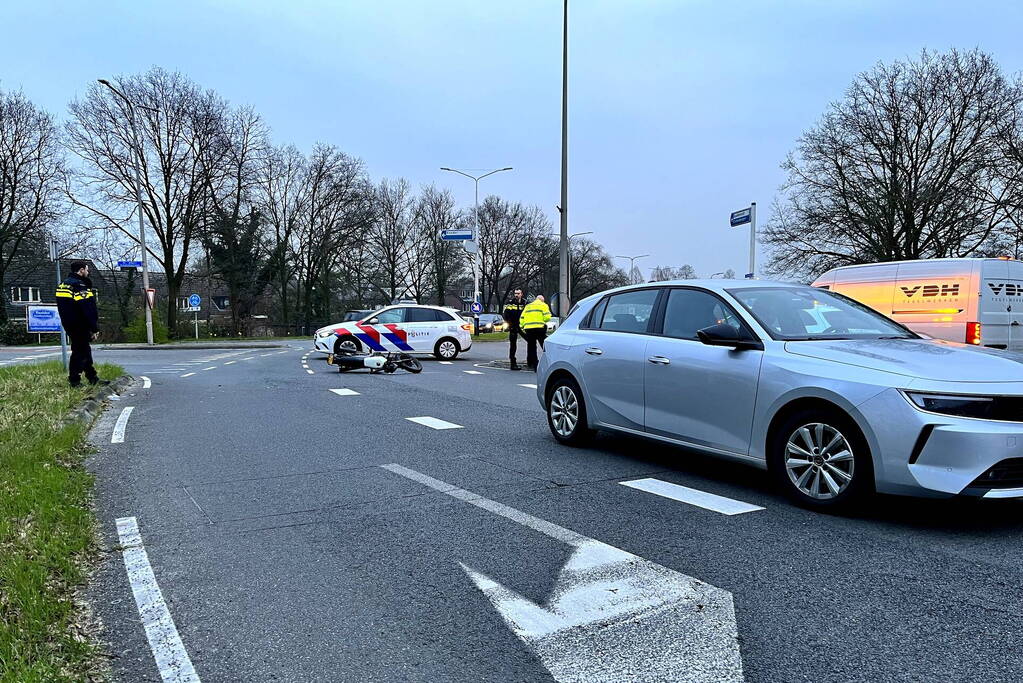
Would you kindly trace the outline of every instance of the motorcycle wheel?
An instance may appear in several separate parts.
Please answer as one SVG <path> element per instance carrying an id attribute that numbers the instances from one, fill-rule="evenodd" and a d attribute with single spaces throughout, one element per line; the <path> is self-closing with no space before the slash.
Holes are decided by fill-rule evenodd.
<path id="1" fill-rule="evenodd" d="M 413 357 L 408 357 L 401 360 L 400 364 L 403 369 L 411 373 L 416 374 L 422 372 L 423 368 L 421 361 Z"/>

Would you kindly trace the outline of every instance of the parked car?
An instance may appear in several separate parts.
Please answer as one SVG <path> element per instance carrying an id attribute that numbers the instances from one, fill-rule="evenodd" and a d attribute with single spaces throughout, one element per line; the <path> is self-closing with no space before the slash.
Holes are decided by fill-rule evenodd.
<path id="1" fill-rule="evenodd" d="M 484 313 L 479 315 L 479 333 L 486 333 L 504 331 L 506 324 L 501 314 L 489 313 Z"/>
<path id="2" fill-rule="evenodd" d="M 951 341 L 926 339 L 868 307 L 839 293 L 806 286 L 758 281 L 703 280 L 634 285 L 584 299 L 547 342 L 538 370 L 537 391 L 553 436 L 566 445 L 583 443 L 598 429 L 651 438 L 766 468 L 793 499 L 807 507 L 824 508 L 849 504 L 872 491 L 927 496 L 1023 497 L 1023 356 Z"/>
<path id="3" fill-rule="evenodd" d="M 343 351 L 400 351 L 408 353 L 431 353 L 441 360 L 451 360 L 472 347 L 471 332 L 472 326 L 451 310 L 442 307 L 419 305 L 399 305 L 386 307 L 367 314 L 360 319 L 326 326 L 316 331 L 313 338 L 314 348 L 322 353 L 339 353 Z"/>
<path id="4" fill-rule="evenodd" d="M 958 258 L 905 261 L 840 267 L 823 274 L 812 285 L 847 295 L 918 332 L 936 338 L 1001 349 L 1023 350 L 1023 262 L 994 258 Z"/>

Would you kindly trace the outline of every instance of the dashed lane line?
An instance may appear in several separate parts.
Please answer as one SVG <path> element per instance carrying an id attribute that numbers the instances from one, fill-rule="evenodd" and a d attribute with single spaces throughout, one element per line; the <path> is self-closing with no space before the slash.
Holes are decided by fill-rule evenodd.
<path id="1" fill-rule="evenodd" d="M 427 416 L 421 416 L 419 417 L 410 417 L 405 419 L 412 422 L 429 427 L 436 430 L 457 429 L 463 428 L 463 426 L 433 417 Z"/>
<path id="2" fill-rule="evenodd" d="M 463 372 L 466 374 L 477 375 L 481 375 L 485 373 L 479 371 L 473 370 L 464 370 Z"/>
<path id="3" fill-rule="evenodd" d="M 330 389 L 329 391 L 337 395 L 342 396 L 351 396 L 360 395 L 360 393 L 351 389 L 345 388 L 338 389 Z"/>
<path id="4" fill-rule="evenodd" d="M 139 376 L 141 377 L 139 378 L 143 380 L 143 389 L 147 389 L 151 388 L 151 381 L 149 377 L 145 376 Z"/>
<path id="5" fill-rule="evenodd" d="M 133 411 L 134 407 L 130 406 L 123 408 L 117 419 L 111 437 L 111 443 L 124 443 L 125 433 L 128 420 Z"/>
<path id="6" fill-rule="evenodd" d="M 207 371 L 211 370 L 216 369 L 217 366 L 210 366 L 202 369 L 204 370 L 202 371 Z"/>
<path id="7" fill-rule="evenodd" d="M 315 372 L 309 369 L 308 369 L 305 371 L 309 374 L 315 374 Z"/>
<path id="8" fill-rule="evenodd" d="M 451 361 L 439 361 L 439 364 L 446 365 L 450 365 L 454 363 Z"/>
<path id="9" fill-rule="evenodd" d="M 128 578 L 147 638 L 162 680 L 166 683 L 200 683 L 200 679 L 191 662 L 157 582 L 142 541 L 136 517 L 116 519 L 117 531 Z"/>
<path id="10" fill-rule="evenodd" d="M 233 361 L 228 361 L 223 364 L 225 365 L 229 365 L 233 364 L 237 362 L 236 360 L 231 360 Z"/>
<path id="11" fill-rule="evenodd" d="M 536 389 L 538 388 L 536 384 L 527 383 L 523 383 L 518 385 L 518 386 L 532 389 Z"/>
<path id="12" fill-rule="evenodd" d="M 765 509 L 765 508 L 729 498 L 653 478 L 645 478 L 620 483 L 625 486 L 730 516 Z"/>
<path id="13" fill-rule="evenodd" d="M 192 376 L 196 374 L 195 372 L 191 372 L 181 375 L 182 378 L 186 378 Z"/>

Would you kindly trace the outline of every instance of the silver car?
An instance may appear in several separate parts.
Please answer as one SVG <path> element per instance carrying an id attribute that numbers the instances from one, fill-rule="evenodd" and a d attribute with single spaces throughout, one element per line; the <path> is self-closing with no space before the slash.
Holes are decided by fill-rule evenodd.
<path id="1" fill-rule="evenodd" d="M 753 464 L 767 470 L 797 503 L 816 508 L 843 506 L 871 492 L 935 496 L 969 495 L 996 498 L 1023 497 L 1023 355 L 923 338 L 860 303 L 836 293 L 806 286 L 758 281 L 711 280 L 656 283 L 616 289 L 583 300 L 548 340 L 538 371 L 538 393 L 554 437 L 565 444 L 583 444 L 597 430 L 609 430 L 654 439 Z"/>

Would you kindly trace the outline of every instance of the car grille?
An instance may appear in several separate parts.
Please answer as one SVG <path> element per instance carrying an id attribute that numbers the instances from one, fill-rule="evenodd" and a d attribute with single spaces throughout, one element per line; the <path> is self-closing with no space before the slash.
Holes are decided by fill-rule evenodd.
<path id="1" fill-rule="evenodd" d="M 996 463 L 973 481 L 970 486 L 987 489 L 998 489 L 1023 488 L 1023 458 L 1010 458 Z"/>

